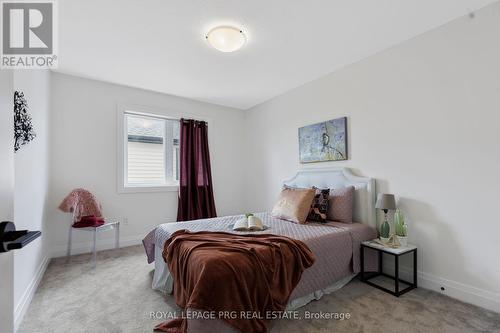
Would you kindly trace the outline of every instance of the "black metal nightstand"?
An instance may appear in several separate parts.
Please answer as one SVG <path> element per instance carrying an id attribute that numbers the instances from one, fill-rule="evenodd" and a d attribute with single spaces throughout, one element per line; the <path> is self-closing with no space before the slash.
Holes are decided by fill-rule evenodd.
<path id="1" fill-rule="evenodd" d="M 396 249 L 385 246 L 373 241 L 361 242 L 361 281 L 388 293 L 398 297 L 413 289 L 417 288 L 417 246 L 409 245 L 405 247 L 396 248 Z M 399 278 L 399 256 L 412 253 L 413 253 L 413 282 L 411 283 Z M 365 272 L 365 249 L 369 249 L 378 252 L 378 272 Z M 383 272 L 383 254 L 385 253 L 394 256 L 395 270 L 395 277 Z M 394 292 L 369 280 L 379 276 L 383 276 L 394 280 L 395 285 Z M 404 289 L 400 290 L 400 282 L 409 286 Z"/>

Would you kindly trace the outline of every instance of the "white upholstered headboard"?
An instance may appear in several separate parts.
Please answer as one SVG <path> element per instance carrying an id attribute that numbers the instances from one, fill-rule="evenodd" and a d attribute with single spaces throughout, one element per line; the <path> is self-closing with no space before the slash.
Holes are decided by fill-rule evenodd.
<path id="1" fill-rule="evenodd" d="M 354 208 L 353 217 L 354 221 L 366 224 L 376 228 L 375 200 L 376 200 L 375 180 L 372 178 L 361 177 L 353 175 L 349 169 L 345 168 L 319 168 L 317 169 L 305 169 L 301 170 L 292 178 L 284 182 L 284 185 L 295 187 L 310 187 L 314 186 L 318 188 L 340 188 L 353 185 L 355 187 L 354 202 Z"/>

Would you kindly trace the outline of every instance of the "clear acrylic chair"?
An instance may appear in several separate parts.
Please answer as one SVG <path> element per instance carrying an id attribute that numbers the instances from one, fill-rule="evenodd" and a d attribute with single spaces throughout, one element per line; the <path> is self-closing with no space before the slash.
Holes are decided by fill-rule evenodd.
<path id="1" fill-rule="evenodd" d="M 108 230 L 115 230 L 115 249 L 119 249 L 120 235 L 120 221 L 116 220 L 109 219 L 105 219 L 105 223 L 101 226 L 93 227 L 75 228 L 73 227 L 74 219 L 74 215 L 72 215 L 71 222 L 69 226 L 69 231 L 67 251 L 67 259 L 69 260 L 71 254 L 72 246 L 73 230 L 79 230 L 93 233 L 92 258 L 91 260 L 92 264 L 92 268 L 96 268 L 97 258 L 97 237 L 98 233 Z"/>

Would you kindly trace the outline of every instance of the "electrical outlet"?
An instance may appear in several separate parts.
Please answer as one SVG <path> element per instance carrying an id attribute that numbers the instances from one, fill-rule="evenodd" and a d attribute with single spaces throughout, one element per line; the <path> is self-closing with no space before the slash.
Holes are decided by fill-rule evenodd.
<path id="1" fill-rule="evenodd" d="M 129 225 L 129 220 L 126 216 L 124 219 L 123 217 L 123 224 L 125 225 Z"/>

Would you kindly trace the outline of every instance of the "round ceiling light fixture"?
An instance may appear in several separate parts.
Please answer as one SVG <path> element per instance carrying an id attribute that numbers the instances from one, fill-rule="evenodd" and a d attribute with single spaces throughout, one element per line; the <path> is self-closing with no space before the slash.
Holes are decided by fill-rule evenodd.
<path id="1" fill-rule="evenodd" d="M 222 52 L 233 52 L 241 48 L 246 42 L 246 37 L 242 30 L 238 28 L 230 26 L 219 26 L 210 30 L 206 35 L 206 39 L 211 46 L 218 50 Z"/>

